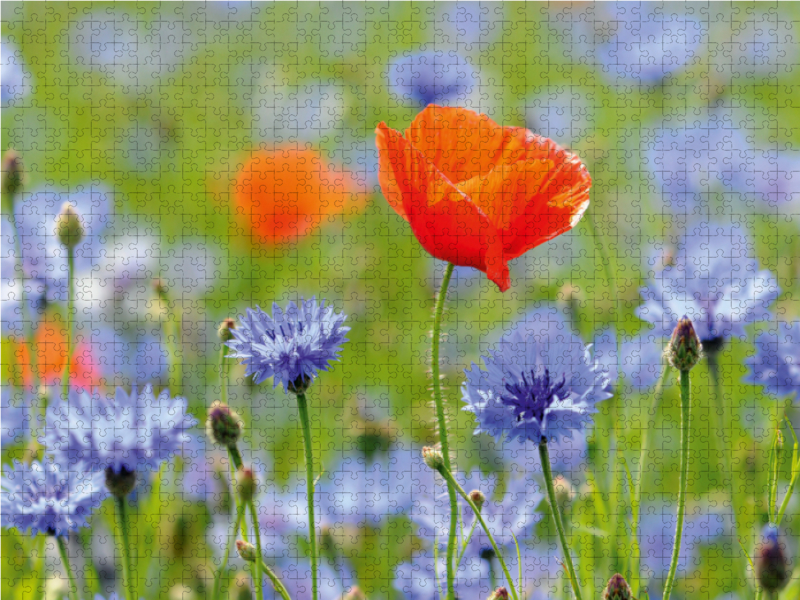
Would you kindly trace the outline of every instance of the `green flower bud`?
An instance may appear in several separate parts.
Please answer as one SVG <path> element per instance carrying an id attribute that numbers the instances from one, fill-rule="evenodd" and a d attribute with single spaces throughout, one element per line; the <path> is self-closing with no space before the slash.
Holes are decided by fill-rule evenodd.
<path id="1" fill-rule="evenodd" d="M 509 596 L 508 590 L 504 587 L 499 587 L 489 596 L 488 600 L 508 600 Z"/>
<path id="2" fill-rule="evenodd" d="M 243 423 L 239 416 L 226 405 L 216 400 L 209 409 L 206 425 L 207 435 L 213 443 L 227 447 L 234 447 L 240 438 L 243 428 Z"/>
<path id="3" fill-rule="evenodd" d="M 256 551 L 254 545 L 249 543 L 242 540 L 236 540 L 236 547 L 239 554 L 242 559 L 247 562 L 255 562 L 256 558 Z"/>
<path id="4" fill-rule="evenodd" d="M 357 585 L 353 585 L 344 597 L 344 600 L 366 600 L 366 595 Z"/>
<path id="5" fill-rule="evenodd" d="M 218 329 L 218 337 L 222 342 L 226 342 L 230 340 L 234 337 L 231 331 L 235 328 L 235 320 L 231 318 L 227 318 L 223 320 Z"/>
<path id="6" fill-rule="evenodd" d="M 56 218 L 56 227 L 55 231 L 57 238 L 61 244 L 67 248 L 74 248 L 85 238 L 85 230 L 82 218 L 75 209 L 69 202 L 65 202 L 62 207 L 61 211 Z"/>
<path id="7" fill-rule="evenodd" d="M 468 495 L 470 499 L 478 510 L 480 512 L 485 504 L 486 498 L 483 492 L 479 490 L 472 490 Z"/>
<path id="8" fill-rule="evenodd" d="M 630 587 L 625 580 L 620 574 L 615 574 L 609 581 L 602 595 L 603 600 L 635 600 Z"/>
<path id="9" fill-rule="evenodd" d="M 253 498 L 257 489 L 257 483 L 252 469 L 248 468 L 240 468 L 237 473 L 236 488 L 240 499 L 245 503 L 249 503 Z"/>
<path id="10" fill-rule="evenodd" d="M 692 369 L 701 358 L 702 350 L 702 346 L 692 324 L 691 320 L 684 316 L 678 323 L 674 331 L 665 351 L 665 356 L 673 367 L 680 371 L 688 371 Z"/>
<path id="11" fill-rule="evenodd" d="M 441 451 L 432 447 L 423 447 L 422 452 L 423 459 L 426 465 L 435 470 L 438 470 L 444 466 L 444 459 Z"/>
<path id="12" fill-rule="evenodd" d="M 17 152 L 12 149 L 8 149 L 3 157 L 2 164 L 2 182 L 0 185 L 2 191 L 4 212 L 13 213 L 13 209 L 14 199 L 17 193 L 21 190 L 23 182 L 23 172 L 21 160 Z"/>

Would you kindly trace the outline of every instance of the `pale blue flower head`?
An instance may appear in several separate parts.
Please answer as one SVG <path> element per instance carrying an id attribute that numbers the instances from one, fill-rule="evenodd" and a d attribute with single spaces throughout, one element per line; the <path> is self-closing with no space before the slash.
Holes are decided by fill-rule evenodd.
<path id="1" fill-rule="evenodd" d="M 2 489 L 2 502 L 0 511 L 4 527 L 17 529 L 21 532 L 30 531 L 32 535 L 43 533 L 63 537 L 70 531 L 88 526 L 87 519 L 108 494 L 104 487 L 102 474 L 91 472 L 82 465 L 67 469 L 56 463 L 50 456 L 41 462 L 35 461 L 29 464 L 14 461 L 13 467 L 6 466 L 0 485 Z"/>
<path id="2" fill-rule="evenodd" d="M 759 269 L 746 233 L 739 225 L 729 225 L 701 223 L 688 232 L 672 265 L 667 267 L 651 280 L 650 285 L 640 290 L 645 303 L 636 310 L 639 317 L 655 325 L 654 334 L 670 336 L 680 318 L 684 316 L 690 318 L 700 339 L 704 344 L 723 341 L 733 336 L 744 336 L 744 325 L 770 318 L 769 306 L 779 295 L 778 283 L 769 271 Z"/>
<path id="3" fill-rule="evenodd" d="M 166 390 L 156 397 L 149 384 L 139 395 L 134 387 L 130 395 L 118 387 L 115 397 L 104 397 L 76 391 L 70 393 L 69 403 L 56 399 L 48 408 L 46 420 L 46 434 L 42 442 L 57 458 L 59 464 L 70 467 L 84 461 L 90 470 L 110 470 L 117 474 L 123 470 L 131 472 L 154 471 L 181 449 L 182 444 L 190 442 L 186 431 L 197 424 L 197 420 L 188 413 L 186 399 L 179 397 L 172 398 Z"/>
<path id="4" fill-rule="evenodd" d="M 759 334 L 755 339 L 756 353 L 747 359 L 746 363 L 749 371 L 744 381 L 764 386 L 769 393 L 779 397 L 788 396 L 794 394 L 795 398 L 800 398 L 800 321 L 795 321 L 790 323 L 780 322 L 770 329 Z"/>
<path id="5" fill-rule="evenodd" d="M 485 370 L 474 364 L 466 372 L 467 377 L 462 389 L 464 409 L 475 414 L 478 424 L 475 434 L 485 432 L 497 438 L 505 436 L 509 439 L 529 440 L 538 443 L 571 437 L 574 430 L 582 430 L 596 411 L 596 403 L 611 397 L 608 375 L 593 358 L 590 346 L 586 346 L 570 328 L 557 310 L 539 309 L 500 340 L 496 348 L 483 358 Z"/>
<path id="6" fill-rule="evenodd" d="M 246 368 L 246 376 L 252 375 L 255 383 L 259 383 L 274 376 L 273 388 L 280 383 L 288 393 L 295 382 L 313 380 L 320 370 L 328 371 L 331 361 L 339 359 L 341 344 L 348 340 L 344 337 L 349 328 L 342 325 L 346 318 L 344 314 L 335 312 L 332 306 L 326 306 L 324 299 L 320 304 L 313 298 L 298 305 L 291 301 L 285 311 L 273 303 L 273 316 L 268 315 L 258 307 L 246 310 L 246 315 L 240 315 L 240 322 L 232 331 L 234 339 L 226 343 L 234 352 L 229 357 L 241 359 Z"/>
<path id="7" fill-rule="evenodd" d="M 423 107 L 432 104 L 448 105 L 452 102 L 463 102 L 471 92 L 476 83 L 475 72 L 469 61 L 453 50 L 447 51 L 437 50 L 422 52 L 400 57 L 390 65 L 388 76 L 392 90 L 395 94 L 408 101 L 412 101 Z"/>

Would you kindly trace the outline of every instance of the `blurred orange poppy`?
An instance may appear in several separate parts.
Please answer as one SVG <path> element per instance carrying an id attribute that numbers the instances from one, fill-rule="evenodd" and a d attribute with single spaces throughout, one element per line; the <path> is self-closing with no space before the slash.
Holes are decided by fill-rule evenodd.
<path id="1" fill-rule="evenodd" d="M 66 328 L 59 317 L 40 322 L 36 330 L 35 337 L 38 376 L 41 383 L 53 385 L 62 380 L 67 351 Z M 92 358 L 90 346 L 77 342 L 70 366 L 70 384 L 75 387 L 89 390 L 99 385 L 101 375 L 96 356 Z M 33 382 L 29 350 L 26 342 L 18 342 L 15 360 L 21 368 L 21 375 L 24 385 L 30 387 Z"/>
<path id="2" fill-rule="evenodd" d="M 261 241 L 273 244 L 290 242 L 307 235 L 319 226 L 323 218 L 337 213 L 341 213 L 348 202 L 359 203 L 364 195 L 363 184 L 351 173 L 324 163 L 321 155 L 314 150 L 293 145 L 285 145 L 256 151 L 243 166 L 236 179 L 234 197 L 238 213 L 243 215 L 247 227 Z"/>
<path id="3" fill-rule="evenodd" d="M 480 269 L 504 292 L 510 284 L 507 262 L 569 230 L 577 224 L 589 204 L 590 176 L 580 159 L 551 140 L 519 127 L 501 127 L 486 116 L 461 108 L 447 108 L 430 105 L 417 116 L 403 135 L 382 122 L 378 125 L 376 143 L 379 153 L 379 178 L 383 193 L 394 210 L 409 223 L 422 246 L 435 257 L 455 264 Z"/>

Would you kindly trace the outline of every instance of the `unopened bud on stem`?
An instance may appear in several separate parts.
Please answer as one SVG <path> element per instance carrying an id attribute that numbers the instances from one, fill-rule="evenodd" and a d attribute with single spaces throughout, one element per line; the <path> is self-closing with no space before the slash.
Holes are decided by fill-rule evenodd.
<path id="1" fill-rule="evenodd" d="M 486 498 L 483 492 L 479 490 L 473 490 L 468 495 L 470 499 L 475 506 L 478 510 L 480 512 L 485 504 Z"/>
<path id="2" fill-rule="evenodd" d="M 218 329 L 218 335 L 219 339 L 223 342 L 227 342 L 234 338 L 234 337 L 231 331 L 235 328 L 235 320 L 231 318 L 227 318 L 223 320 Z"/>
<path id="3" fill-rule="evenodd" d="M 688 371 L 692 369 L 700 359 L 702 352 L 702 346 L 691 321 L 685 315 L 678 323 L 674 331 L 665 351 L 665 355 L 671 365 L 679 371 Z"/>
<path id="4" fill-rule="evenodd" d="M 227 447 L 235 447 L 241 436 L 243 425 L 241 418 L 225 404 L 218 401 L 214 401 L 209 409 L 206 425 L 207 434 L 213 443 Z"/>
<path id="5" fill-rule="evenodd" d="M 71 249 L 76 247 L 84 238 L 85 234 L 85 230 L 82 218 L 73 206 L 69 202 L 65 202 L 60 212 L 56 218 L 56 228 L 55 230 L 57 238 L 62 245 Z"/>
<path id="6" fill-rule="evenodd" d="M 488 600 L 508 600 L 509 596 L 508 590 L 504 587 L 499 587 L 489 596 Z"/>
<path id="7" fill-rule="evenodd" d="M 634 600 L 631 588 L 625 580 L 620 574 L 615 574 L 609 581 L 602 595 L 603 600 Z"/>
<path id="8" fill-rule="evenodd" d="M 422 452 L 423 459 L 426 465 L 437 471 L 444 466 L 444 459 L 441 451 L 432 447 L 423 447 Z"/>
<path id="9" fill-rule="evenodd" d="M 242 559 L 247 562 L 255 562 L 256 558 L 256 552 L 255 547 L 251 544 L 242 540 L 237 540 L 236 545 L 237 551 Z"/>

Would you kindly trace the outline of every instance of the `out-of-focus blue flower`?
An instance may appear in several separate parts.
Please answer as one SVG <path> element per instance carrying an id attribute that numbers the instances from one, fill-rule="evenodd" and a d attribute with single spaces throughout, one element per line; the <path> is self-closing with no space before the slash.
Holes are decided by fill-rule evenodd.
<path id="1" fill-rule="evenodd" d="M 610 383 L 606 374 L 592 357 L 590 349 L 570 329 L 559 312 L 541 309 L 534 312 L 501 339 L 496 349 L 483 358 L 486 371 L 473 364 L 466 372 L 467 377 L 462 389 L 462 398 L 466 405 L 464 409 L 475 414 L 478 424 L 475 434 L 485 432 L 496 438 L 506 436 L 509 440 L 518 439 L 541 443 L 543 439 L 556 440 L 571 436 L 573 431 L 583 429 L 596 411 L 595 404 L 611 397 Z"/>
<path id="2" fill-rule="evenodd" d="M 458 1 L 454 2 L 436 2 L 439 10 L 439 18 L 444 36 L 444 40 L 454 44 L 464 44 L 469 45 L 482 42 L 488 42 L 502 31 L 502 23 L 504 19 L 504 8 L 502 3 L 468 2 Z"/>
<path id="3" fill-rule="evenodd" d="M 774 207 L 785 208 L 787 204 L 792 204 L 800 198 L 800 152 L 794 151 L 785 151 L 768 150 L 764 151 L 756 151 L 752 162 L 747 165 L 747 176 L 746 183 L 742 191 L 746 197 L 752 197 L 758 202 Z"/>
<path id="4" fill-rule="evenodd" d="M 686 6 L 665 4 L 660 2 L 646 2 L 636 3 L 619 2 L 594 5 L 598 21 L 610 29 L 610 37 L 597 47 L 597 60 L 612 79 L 629 80 L 639 84 L 650 85 L 657 83 L 670 74 L 682 68 L 692 59 L 706 35 L 706 30 L 701 20 L 692 18 Z"/>
<path id="5" fill-rule="evenodd" d="M 484 475 L 476 468 L 468 475 L 456 473 L 456 478 L 466 493 L 479 489 L 486 497 L 481 513 L 504 557 L 514 546 L 514 536 L 518 540 L 524 539 L 541 516 L 535 509 L 544 497 L 527 476 L 519 476 L 508 479 L 504 496 L 495 499 L 495 487 L 498 479 L 493 475 Z M 435 539 L 439 546 L 446 547 L 449 529 L 449 501 L 444 485 L 440 485 L 435 494 L 420 499 L 419 505 L 409 511 L 408 516 L 418 527 L 417 536 L 431 544 Z M 464 553 L 464 557 L 478 557 L 493 553 L 491 542 L 480 525 L 476 524 L 475 529 Z M 466 503 L 462 502 L 463 537 L 467 535 L 477 518 Z M 459 539 L 458 548 L 462 547 L 463 539 Z"/>
<path id="6" fill-rule="evenodd" d="M 663 580 L 669 568 L 673 549 L 677 519 L 674 506 L 667 504 L 644 504 L 641 509 L 639 536 L 642 568 L 650 572 L 650 586 L 652 597 L 659 597 L 653 593 L 659 585 L 663 585 Z M 687 511 L 681 543 L 678 567 L 684 573 L 697 563 L 695 559 L 700 546 L 713 543 L 716 539 L 730 535 L 731 529 L 730 516 L 715 511 L 706 504 Z"/>
<path id="7" fill-rule="evenodd" d="M 42 462 L 34 461 L 29 464 L 14 461 L 13 467 L 5 467 L 1 482 L 3 527 L 15 528 L 24 533 L 29 530 L 34 535 L 40 532 L 63 537 L 70 531 L 88 526 L 87 519 L 107 495 L 101 474 L 91 472 L 79 465 L 69 469 L 56 463 L 52 458 L 48 457 Z"/>
<path id="8" fill-rule="evenodd" d="M 691 320 L 702 343 L 744 335 L 744 325 L 770 318 L 769 305 L 779 296 L 779 288 L 775 279 L 769 271 L 759 269 L 745 231 L 737 225 L 700 223 L 688 231 L 675 258 L 674 264 L 666 267 L 641 292 L 645 303 L 636 310 L 639 317 L 655 325 L 654 334 L 670 336 L 679 319 L 685 315 Z"/>
<path id="9" fill-rule="evenodd" d="M 332 565 L 323 560 L 318 565 L 318 588 L 320 600 L 341 600 L 355 583 L 355 575 L 351 567 L 344 561 L 338 561 L 336 565 Z M 303 558 L 294 557 L 280 564 L 276 570 L 278 575 L 286 588 L 292 600 L 312 600 L 312 591 L 311 562 Z M 266 598 L 281 598 L 278 594 L 274 592 L 270 580 L 265 577 L 264 589 Z"/>
<path id="10" fill-rule="evenodd" d="M 179 451 L 182 444 L 188 442 L 187 430 L 197 424 L 197 420 L 186 412 L 187 404 L 185 398 L 171 398 L 166 390 L 156 397 L 148 384 L 140 395 L 134 386 L 129 396 L 122 388 L 117 388 L 115 397 L 91 396 L 86 392 L 71 391 L 68 403 L 57 399 L 48 406 L 46 421 L 46 432 L 43 443 L 58 459 L 59 464 L 71 467 L 83 460 L 91 470 L 110 469 L 117 474 L 124 469 L 131 472 L 157 470 L 163 462 Z"/>
<path id="11" fill-rule="evenodd" d="M 273 304 L 273 318 L 259 308 L 246 310 L 246 315 L 240 315 L 240 322 L 232 332 L 235 338 L 226 344 L 234 351 L 229 357 L 242 359 L 242 363 L 246 365 L 246 376 L 252 376 L 256 384 L 274 376 L 274 388 L 280 383 L 288 393 L 291 384 L 303 378 L 314 379 L 320 370 L 328 370 L 331 361 L 338 360 L 341 344 L 347 340 L 344 336 L 349 328 L 342 325 L 346 317 L 343 313 L 336 313 L 332 306 L 325 306 L 325 300 L 320 303 L 313 299 L 301 302 L 299 307 L 292 301 L 284 312 L 277 304 Z"/>
<path id="12" fill-rule="evenodd" d="M 426 552 L 415 555 L 410 563 L 403 563 L 395 571 L 394 587 L 408 600 L 441 600 L 446 598 L 446 565 L 444 557 L 440 556 L 438 562 L 434 560 L 432 552 Z M 465 555 L 455 572 L 454 589 L 457 598 L 488 598 L 497 586 L 509 586 L 502 569 L 496 561 L 491 562 L 479 557 Z M 545 600 L 555 594 L 554 588 L 561 580 L 561 568 L 554 553 L 543 553 L 525 547 L 520 539 L 520 547 L 522 551 L 523 597 L 527 600 Z M 503 555 L 515 584 L 519 569 L 516 551 Z M 490 568 L 496 580 L 493 588 Z"/>
<path id="13" fill-rule="evenodd" d="M 392 91 L 406 101 L 414 102 L 424 107 L 430 104 L 448 105 L 452 103 L 462 104 L 476 83 L 476 74 L 469 61 L 454 51 L 437 50 L 417 53 L 397 58 L 389 67 L 388 77 Z"/>
<path id="14" fill-rule="evenodd" d="M 548 443 L 548 448 L 552 471 L 554 475 L 560 474 L 566 477 L 575 485 L 579 484 L 583 479 L 583 473 L 586 467 L 588 447 L 587 442 L 587 431 L 575 431 L 571 437 Z M 531 474 L 541 474 L 543 471 L 538 447 L 520 440 L 516 440 L 503 445 L 504 470 L 512 476 L 518 479 L 530 479 Z"/>
<path id="15" fill-rule="evenodd" d="M 4 38 L 0 43 L 0 81 L 0 101 L 4 106 L 22 99 L 31 92 L 32 75 L 26 69 L 21 54 L 13 44 Z"/>
<path id="16" fill-rule="evenodd" d="M 800 397 L 800 321 L 788 322 L 778 322 L 770 330 L 761 332 L 755 339 L 756 353 L 747 359 L 746 363 L 749 371 L 744 380 L 750 383 L 761 385 L 770 393 L 779 397 L 783 397 L 794 394 L 796 398 Z"/>
<path id="17" fill-rule="evenodd" d="M 586 98 L 585 94 L 569 85 L 562 86 L 546 86 L 542 91 L 526 101 L 525 116 L 526 126 L 535 133 L 554 140 L 563 145 L 570 146 L 588 134 L 594 127 L 594 111 L 593 104 Z"/>
<path id="18" fill-rule="evenodd" d="M 661 375 L 664 365 L 662 358 L 666 340 L 661 336 L 654 333 L 643 333 L 635 337 L 625 336 L 621 349 L 622 355 L 622 361 L 617 360 L 617 335 L 611 328 L 597 334 L 594 340 L 593 348 L 597 362 L 607 371 L 611 384 L 616 385 L 620 363 L 625 382 L 640 390 L 648 389 L 656 384 Z"/>
<path id="19" fill-rule="evenodd" d="M 0 421 L 2 425 L 0 429 L 3 448 L 26 440 L 31 432 L 32 410 L 34 406 L 31 394 L 20 388 L 12 388 L 7 385 L 3 385 L 0 391 Z"/>
<path id="20" fill-rule="evenodd" d="M 642 136 L 640 144 L 657 184 L 657 195 L 666 210 L 673 213 L 695 214 L 700 207 L 709 204 L 709 200 L 719 192 L 744 192 L 747 188 L 748 175 L 752 170 L 753 161 L 749 151 L 749 145 L 730 111 L 723 109 L 715 109 L 697 118 L 665 119 L 658 128 L 647 132 Z"/>

